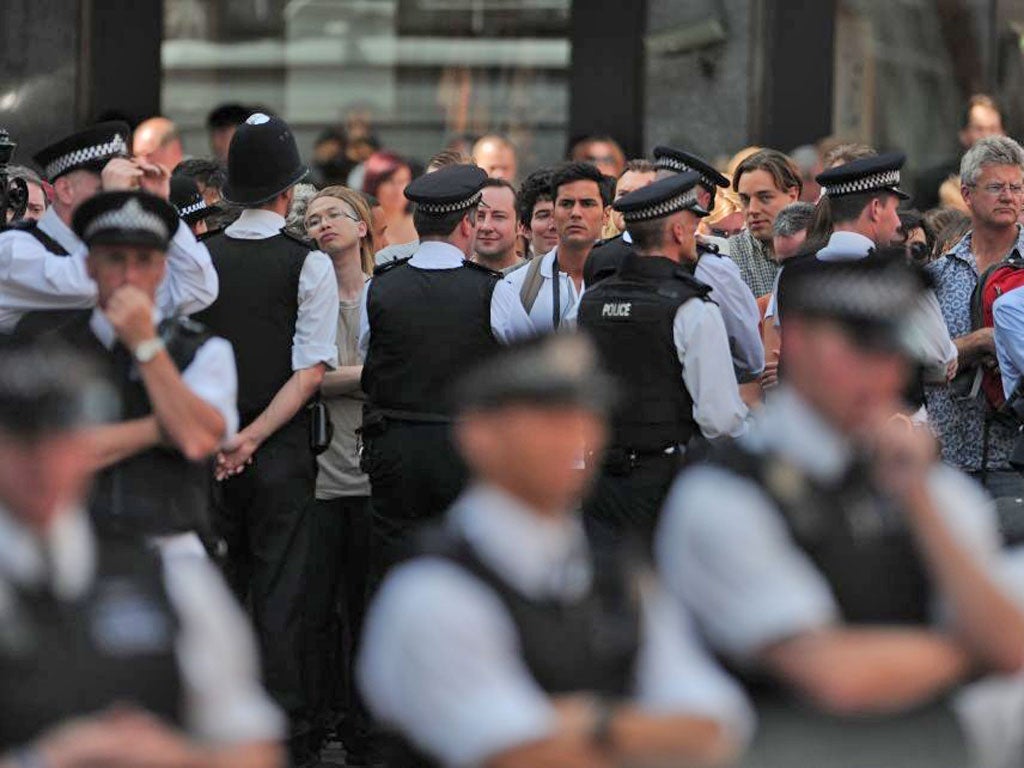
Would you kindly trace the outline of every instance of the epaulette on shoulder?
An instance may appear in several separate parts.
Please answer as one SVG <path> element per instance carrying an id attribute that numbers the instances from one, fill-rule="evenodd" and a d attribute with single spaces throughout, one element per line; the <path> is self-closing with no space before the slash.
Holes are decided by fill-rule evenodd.
<path id="1" fill-rule="evenodd" d="M 409 256 L 404 258 L 392 260 L 376 266 L 373 273 L 376 276 L 383 274 L 393 269 L 398 266 L 405 264 L 413 257 Z"/>
<path id="2" fill-rule="evenodd" d="M 316 244 L 310 240 L 297 235 L 285 228 L 281 228 L 279 231 L 281 235 L 311 250 L 316 250 L 317 248 Z"/>
<path id="3" fill-rule="evenodd" d="M 494 270 L 484 265 L 468 260 L 463 260 L 463 266 L 481 271 L 491 276 L 501 279 L 503 278 L 502 272 Z"/>
<path id="4" fill-rule="evenodd" d="M 620 234 L 613 237 L 607 238 L 603 238 L 596 241 L 593 246 L 593 249 L 601 248 L 602 247 L 617 243 L 622 241 L 622 235 Z"/>
<path id="5" fill-rule="evenodd" d="M 673 278 L 681 282 L 685 283 L 696 291 L 698 296 L 703 299 L 707 299 L 712 290 L 712 288 L 698 279 L 688 270 L 684 267 L 680 266 L 673 271 Z"/>
<path id="6" fill-rule="evenodd" d="M 722 257 L 719 247 L 717 243 L 708 242 L 706 243 L 703 242 L 698 244 L 698 251 L 702 253 L 712 254 L 717 256 Z"/>

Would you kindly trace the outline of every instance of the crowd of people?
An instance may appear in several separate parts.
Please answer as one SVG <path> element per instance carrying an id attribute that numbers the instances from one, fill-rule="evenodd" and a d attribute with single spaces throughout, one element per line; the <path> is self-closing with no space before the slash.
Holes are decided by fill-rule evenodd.
<path id="1" fill-rule="evenodd" d="M 719 163 L 666 144 L 632 160 L 609 135 L 580 137 L 556 166 L 525 169 L 506 136 L 457 137 L 422 166 L 360 131 L 326 130 L 306 165 L 288 123 L 264 108 L 225 104 L 209 115 L 210 157 L 187 157 L 174 124 L 164 117 L 87 125 L 9 171 L 28 191 L 0 238 L 0 768 L 346 766 L 519 768 L 689 765 L 1020 768 L 1024 747 L 1024 289 L 1024 148 L 1005 134 L 996 102 L 977 95 L 964 108 L 961 158 L 920 176 L 910 208 L 902 154 L 830 139 L 788 152 L 752 146 Z"/>

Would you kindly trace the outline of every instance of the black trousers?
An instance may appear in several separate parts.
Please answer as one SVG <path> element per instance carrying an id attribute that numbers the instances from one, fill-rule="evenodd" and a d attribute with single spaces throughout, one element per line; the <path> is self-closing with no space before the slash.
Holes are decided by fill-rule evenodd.
<path id="1" fill-rule="evenodd" d="M 308 425 L 303 418 L 287 425 L 269 438 L 255 454 L 254 463 L 239 475 L 220 484 L 219 502 L 215 507 L 215 528 L 228 546 L 224 573 L 240 600 L 250 608 L 261 653 L 264 683 L 273 697 L 290 718 L 293 733 L 305 730 L 306 707 L 302 671 L 303 614 L 309 544 L 309 513 L 314 497 L 316 474 L 315 458 L 309 448 Z"/>
<path id="2" fill-rule="evenodd" d="M 417 537 L 424 527 L 439 520 L 464 487 L 468 475 L 465 466 L 452 445 L 449 424 L 411 422 L 387 420 L 381 433 L 364 437 L 363 468 L 370 478 L 372 491 L 373 525 L 371 590 L 375 589 L 388 569 L 414 552 Z"/>
<path id="3" fill-rule="evenodd" d="M 640 456 L 632 468 L 618 467 L 614 470 L 604 467 L 598 475 L 594 485 L 583 505 L 584 522 L 589 537 L 595 545 L 618 546 L 622 541 L 630 540 L 643 546 L 646 552 L 650 549 L 665 499 L 680 467 L 679 455 Z"/>
<path id="4" fill-rule="evenodd" d="M 346 736 L 359 736 L 367 727 L 368 719 L 356 689 L 353 670 L 365 613 L 370 558 L 371 516 L 369 496 L 350 496 L 314 501 L 311 509 L 309 575 L 306 591 L 307 644 L 305 669 L 308 697 L 314 728 L 322 732 L 340 723 Z"/>

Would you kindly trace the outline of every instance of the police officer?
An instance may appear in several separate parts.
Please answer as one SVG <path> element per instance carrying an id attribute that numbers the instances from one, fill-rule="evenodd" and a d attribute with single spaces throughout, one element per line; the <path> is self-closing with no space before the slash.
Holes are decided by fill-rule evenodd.
<path id="1" fill-rule="evenodd" d="M 458 390 L 457 442 L 475 477 L 419 556 L 393 570 L 370 609 L 359 665 L 360 683 L 373 713 L 399 736 L 386 764 L 392 767 L 494 765 L 522 768 L 545 765 L 575 768 L 620 765 L 725 764 L 750 733 L 751 715 L 739 690 L 702 651 L 683 614 L 666 599 L 653 577 L 619 558 L 601 558 L 588 547 L 576 510 L 592 468 L 581 471 L 577 463 L 580 442 L 599 446 L 612 387 L 587 340 L 579 335 L 554 335 L 508 351 L 468 375 Z"/>
<path id="2" fill-rule="evenodd" d="M 298 764 L 308 759 L 300 666 L 303 591 L 308 544 L 308 513 L 314 499 L 316 464 L 313 441 L 326 436 L 312 434 L 314 411 L 308 406 L 317 393 L 325 372 L 337 366 L 336 330 L 339 304 L 336 279 L 330 258 L 283 230 L 296 183 L 307 174 L 289 126 L 278 118 L 256 113 L 237 129 L 229 149 L 228 179 L 222 193 L 229 202 L 245 207 L 237 221 L 206 241 L 222 287 L 216 303 L 195 317 L 232 344 L 238 371 L 238 407 L 242 429 L 224 445 L 217 462 L 222 500 L 215 513 L 217 527 L 228 546 L 227 570 L 235 590 L 249 600 L 262 650 L 267 687 L 292 720 L 292 757 Z"/>
<path id="3" fill-rule="evenodd" d="M 197 238 L 201 238 L 208 233 L 208 219 L 222 213 L 220 206 L 208 204 L 200 191 L 198 184 L 193 178 L 180 174 L 176 174 L 171 177 L 169 200 L 185 223 Z"/>
<path id="4" fill-rule="evenodd" d="M 947 703 L 973 675 L 1017 672 L 1024 664 L 1024 615 L 998 586 L 998 533 L 983 492 L 958 471 L 937 462 L 931 434 L 892 420 L 909 369 L 911 312 L 924 287 L 901 251 L 854 261 L 787 265 L 789 300 L 784 318 L 786 379 L 743 438 L 717 452 L 710 464 L 691 468 L 680 477 L 668 500 L 656 547 L 661 572 L 678 599 L 694 611 L 711 644 L 755 681 L 762 727 L 749 764 L 771 768 L 801 761 L 819 766 L 967 766 L 964 735 Z"/>
<path id="5" fill-rule="evenodd" d="M 97 528 L 102 534 L 149 538 L 169 550 L 205 555 L 201 539 L 209 540 L 209 490 L 211 469 L 208 461 L 223 441 L 237 430 L 236 371 L 230 345 L 185 318 L 161 318 L 154 299 L 166 267 L 165 251 L 180 221 L 171 204 L 145 192 L 102 192 L 84 202 L 75 212 L 72 230 L 88 246 L 87 273 L 97 286 L 98 307 L 60 328 L 59 335 L 78 350 L 94 353 L 118 390 L 123 409 L 121 420 L 97 431 L 99 472 L 90 506 Z"/>
<path id="6" fill-rule="evenodd" d="M 368 399 L 362 429 L 364 444 L 363 465 L 370 478 L 374 516 L 375 570 L 381 571 L 405 553 L 417 526 L 442 514 L 462 488 L 466 469 L 450 444 L 451 403 L 447 393 L 451 380 L 471 365 L 494 352 L 499 345 L 531 333 L 533 328 L 513 288 L 496 272 L 468 260 L 475 239 L 476 211 L 486 174 L 474 165 L 451 165 L 414 180 L 404 193 L 415 204 L 414 221 L 421 243 L 414 256 L 378 267 L 363 296 L 359 345 L 364 361 L 362 385 Z"/>
<path id="7" fill-rule="evenodd" d="M 855 160 L 827 170 L 817 176 L 816 181 L 821 185 L 823 197 L 819 205 L 819 217 L 830 223 L 832 230 L 827 244 L 816 253 L 820 261 L 848 260 L 862 258 L 876 248 L 887 248 L 895 243 L 900 226 L 897 210 L 901 201 L 910 197 L 900 189 L 900 173 L 905 161 L 903 153 L 887 153 Z M 951 339 L 934 292 L 929 290 L 921 296 L 916 323 L 921 331 L 921 349 L 919 356 L 925 368 L 926 382 L 944 384 L 957 370 L 957 349 Z"/>
<path id="8" fill-rule="evenodd" d="M 0 764 L 3 768 L 147 765 L 162 768 L 195 766 L 264 767 L 279 766 L 282 717 L 259 686 L 256 653 L 245 618 L 209 561 L 185 558 L 164 569 L 156 555 L 130 543 L 97 537 L 84 510 L 83 490 L 88 484 L 94 449 L 87 429 L 108 417 L 114 396 L 82 358 L 63 348 L 6 343 L 0 351 Z"/>
<path id="9" fill-rule="evenodd" d="M 128 125 L 118 122 L 101 123 L 60 140 L 37 153 L 34 158 L 53 187 L 53 202 L 39 221 L 25 224 L 0 234 L 0 331 L 9 333 L 15 330 L 30 336 L 59 326 L 74 315 L 67 310 L 92 308 L 96 302 L 96 288 L 85 268 L 85 246 L 70 226 L 77 207 L 100 191 L 140 189 L 168 198 L 168 176 L 162 168 L 127 157 Z M 167 272 L 157 294 L 157 304 L 165 316 L 190 313 L 209 305 L 217 295 L 218 283 L 206 248 L 198 242 L 184 223 L 175 227 L 167 254 Z M 36 315 L 34 310 L 51 310 L 55 313 Z"/>
<path id="10" fill-rule="evenodd" d="M 707 213 L 696 199 L 697 173 L 671 175 L 619 199 L 613 206 L 622 214 L 635 249 L 626 255 L 616 273 L 588 289 L 581 300 L 578 325 L 593 338 L 606 365 L 621 383 L 625 394 L 612 419 L 612 435 L 598 480 L 583 510 L 593 533 L 618 538 L 627 531 L 649 541 L 663 501 L 685 451 L 694 450 L 701 438 L 710 440 L 743 432 L 747 409 L 740 398 L 731 363 L 728 341 L 719 308 L 708 299 L 709 290 L 681 264 L 697 259 L 695 233 L 699 218 Z M 601 462 L 601 452 L 589 451 L 588 462 Z"/>
<path id="11" fill-rule="evenodd" d="M 756 300 L 736 265 L 727 255 L 725 239 L 697 236 L 697 261 L 690 267 L 695 277 L 712 289 L 711 299 L 720 307 L 729 340 L 737 380 L 741 385 L 756 381 L 765 366 L 764 348 L 759 328 L 760 318 Z M 700 175 L 696 189 L 698 204 L 707 211 L 713 209 L 717 188 L 730 186 L 728 180 L 712 166 L 699 157 L 673 147 L 657 146 L 653 152 L 655 168 L 659 169 L 655 180 L 692 171 Z M 633 249 L 632 241 L 628 231 L 595 247 L 586 264 L 585 277 L 587 285 L 592 285 L 615 272 L 625 255 Z"/>

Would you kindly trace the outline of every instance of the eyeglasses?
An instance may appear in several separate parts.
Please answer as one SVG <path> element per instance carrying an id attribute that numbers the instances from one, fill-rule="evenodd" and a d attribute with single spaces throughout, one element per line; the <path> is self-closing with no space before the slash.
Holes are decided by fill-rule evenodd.
<path id="1" fill-rule="evenodd" d="M 319 227 L 326 221 L 331 222 L 337 221 L 342 218 L 347 218 L 358 224 L 362 220 L 357 216 L 341 210 L 330 210 L 322 217 L 319 215 L 314 215 L 305 220 L 305 226 L 308 231 Z"/>
<path id="2" fill-rule="evenodd" d="M 1010 184 L 1005 183 L 1001 184 L 987 184 L 979 188 L 989 195 L 994 197 L 1002 195 L 1004 191 L 1008 190 L 1011 195 L 1019 197 L 1024 193 L 1024 185 L 1018 184 Z M 977 184 L 968 184 L 969 187 L 977 187 Z"/>
<path id="3" fill-rule="evenodd" d="M 614 165 L 617 161 L 617 157 L 610 155 L 588 155 L 585 159 L 586 161 L 596 165 L 601 164 Z"/>

